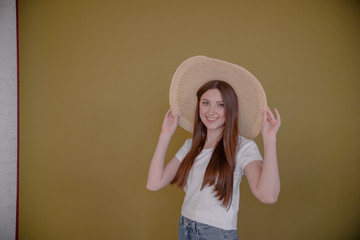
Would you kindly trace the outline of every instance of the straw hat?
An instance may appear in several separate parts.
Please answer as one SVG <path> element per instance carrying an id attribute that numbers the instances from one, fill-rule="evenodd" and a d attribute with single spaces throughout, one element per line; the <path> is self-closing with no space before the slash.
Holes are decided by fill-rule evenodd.
<path id="1" fill-rule="evenodd" d="M 248 71 L 242 67 L 228 62 L 204 56 L 194 56 L 182 62 L 176 71 L 172 79 L 169 95 L 171 111 L 175 115 L 181 112 L 182 114 L 179 119 L 179 125 L 187 131 L 192 132 L 197 101 L 196 91 L 207 82 L 213 80 L 221 80 L 227 82 L 235 91 L 238 98 L 239 112 L 239 123 L 240 135 L 253 140 L 261 131 L 263 115 L 262 110 L 267 108 L 267 102 L 265 93 L 259 81 Z"/>

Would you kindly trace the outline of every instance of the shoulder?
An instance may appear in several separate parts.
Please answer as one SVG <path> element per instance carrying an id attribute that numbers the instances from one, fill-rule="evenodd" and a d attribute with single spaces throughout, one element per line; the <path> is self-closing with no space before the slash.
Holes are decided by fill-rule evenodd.
<path id="1" fill-rule="evenodd" d="M 192 143 L 192 139 L 186 139 L 185 142 L 178 151 L 175 155 L 176 158 L 177 156 L 177 159 L 181 162 L 189 151 L 190 151 Z"/>
<path id="2" fill-rule="evenodd" d="M 190 144 L 192 143 L 192 138 L 188 138 L 190 139 L 186 139 L 185 142 L 185 143 Z"/>
<path id="3" fill-rule="evenodd" d="M 242 149 L 247 148 L 252 146 L 256 146 L 257 148 L 257 145 L 254 140 L 250 139 L 244 137 L 239 135 L 238 142 L 238 151 L 240 151 Z"/>
<path id="4" fill-rule="evenodd" d="M 245 174 L 245 166 L 252 161 L 256 160 L 260 160 L 262 161 L 263 159 L 260 152 L 258 147 L 254 140 L 250 139 L 241 136 L 240 135 L 239 140 L 238 148 L 236 156 L 238 167 L 243 175 Z"/>
<path id="5" fill-rule="evenodd" d="M 258 157 L 260 156 L 260 152 L 258 147 L 255 141 L 251 139 L 250 139 L 240 136 L 238 142 L 237 157 L 244 157 L 256 155 Z"/>
<path id="6" fill-rule="evenodd" d="M 190 139 L 186 139 L 184 144 L 182 145 L 188 148 L 190 148 L 192 144 L 192 138 L 188 138 Z"/>

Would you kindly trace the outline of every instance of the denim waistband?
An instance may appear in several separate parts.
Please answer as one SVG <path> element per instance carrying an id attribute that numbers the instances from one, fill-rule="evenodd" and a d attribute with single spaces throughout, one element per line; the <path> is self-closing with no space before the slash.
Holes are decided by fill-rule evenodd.
<path id="1" fill-rule="evenodd" d="M 196 232 L 199 230 L 206 228 L 207 229 L 211 228 L 213 231 L 215 230 L 220 232 L 225 231 L 227 231 L 213 226 L 211 226 L 207 224 L 195 221 L 185 217 L 182 214 L 180 217 L 180 225 L 185 228 L 188 229 L 190 229 Z"/>
<path id="2" fill-rule="evenodd" d="M 222 229 L 192 220 L 185 217 L 181 215 L 180 217 L 179 226 L 179 230 L 182 229 L 179 233 L 182 236 L 187 236 L 187 235 L 192 233 L 197 235 L 200 239 L 233 239 L 238 239 L 237 232 L 236 230 L 226 230 Z M 179 237 L 179 239 L 189 239 L 187 238 Z"/>
<path id="3" fill-rule="evenodd" d="M 180 224 L 184 227 L 193 228 L 191 229 L 196 230 L 196 226 L 199 224 L 197 222 L 187 218 L 181 215 L 180 218 Z"/>

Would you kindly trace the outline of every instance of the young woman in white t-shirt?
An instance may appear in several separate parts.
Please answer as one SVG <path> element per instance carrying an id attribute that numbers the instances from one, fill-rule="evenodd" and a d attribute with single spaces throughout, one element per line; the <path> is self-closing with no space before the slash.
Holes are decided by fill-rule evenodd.
<path id="1" fill-rule="evenodd" d="M 268 106 L 263 112 L 262 133 L 264 145 L 264 161 L 254 141 L 239 135 L 238 99 L 233 88 L 227 82 L 215 80 L 206 83 L 197 90 L 197 103 L 195 115 L 193 135 L 192 139 L 188 139 L 171 161 L 164 168 L 164 158 L 169 142 L 177 127 L 180 114 L 174 116 L 170 110 L 166 113 L 157 146 L 151 162 L 147 184 L 148 189 L 154 191 L 161 189 L 171 183 L 184 189 L 186 193 L 179 223 L 179 240 L 192 239 L 238 239 L 237 230 L 237 217 L 239 201 L 239 186 L 242 175 L 246 175 L 253 194 L 263 203 L 271 204 L 276 202 L 280 191 L 280 184 L 276 151 L 276 135 L 280 125 L 280 114 L 275 108 L 276 119 Z"/>

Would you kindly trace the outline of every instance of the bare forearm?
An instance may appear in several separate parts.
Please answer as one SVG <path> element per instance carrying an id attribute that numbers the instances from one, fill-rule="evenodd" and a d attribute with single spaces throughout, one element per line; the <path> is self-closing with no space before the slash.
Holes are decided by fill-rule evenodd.
<path id="1" fill-rule="evenodd" d="M 171 138 L 172 137 L 168 134 L 160 134 L 157 146 L 154 153 L 150 166 L 148 175 L 148 179 L 147 184 L 148 188 L 151 188 L 157 185 L 158 185 L 162 178 L 164 170 L 164 161 L 167 148 Z"/>
<path id="2" fill-rule="evenodd" d="M 268 199 L 268 202 L 272 203 L 276 201 L 280 191 L 280 182 L 278 166 L 277 160 L 276 145 L 276 137 L 272 137 L 274 138 L 264 139 L 264 160 L 258 187 L 259 194 L 264 198 Z"/>

